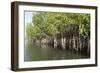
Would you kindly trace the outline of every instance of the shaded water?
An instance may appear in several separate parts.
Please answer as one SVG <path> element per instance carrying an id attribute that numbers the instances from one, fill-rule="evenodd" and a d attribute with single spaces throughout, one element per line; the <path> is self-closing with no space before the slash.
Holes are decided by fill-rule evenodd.
<path id="1" fill-rule="evenodd" d="M 39 46 L 34 46 L 31 44 L 27 43 L 25 46 L 24 55 L 24 61 L 36 61 L 49 60 L 60 60 L 73 59 L 83 59 L 90 58 L 90 56 L 84 53 L 75 51 L 73 50 L 64 50 L 56 48 L 52 48 L 48 47 L 45 45 L 43 47 L 43 44 L 41 49 Z"/>

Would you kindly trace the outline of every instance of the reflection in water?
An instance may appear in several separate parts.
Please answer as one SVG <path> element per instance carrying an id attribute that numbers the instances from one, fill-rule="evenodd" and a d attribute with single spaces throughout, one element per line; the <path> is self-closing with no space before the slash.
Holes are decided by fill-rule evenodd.
<path id="1" fill-rule="evenodd" d="M 26 43 L 28 44 L 24 44 L 26 45 L 25 48 L 24 53 L 25 51 L 24 56 L 24 61 L 36 61 L 49 60 L 58 60 L 71 59 L 83 59 L 90 58 L 90 56 L 84 53 L 75 51 L 73 50 L 64 50 L 56 48 L 53 48 L 45 44 L 43 44 L 40 46 L 35 46 L 37 45 L 33 46 L 33 44 Z"/>

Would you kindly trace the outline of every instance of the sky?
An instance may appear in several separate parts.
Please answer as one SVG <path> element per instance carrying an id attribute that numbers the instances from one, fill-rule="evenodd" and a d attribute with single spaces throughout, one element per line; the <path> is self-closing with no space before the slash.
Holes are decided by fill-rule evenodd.
<path id="1" fill-rule="evenodd" d="M 25 26 L 29 23 L 33 22 L 32 21 L 32 15 L 34 12 L 29 11 L 25 11 Z"/>
<path id="2" fill-rule="evenodd" d="M 26 11 L 24 12 L 24 23 L 25 23 L 25 28 L 26 28 L 27 25 L 28 25 L 28 23 L 31 23 L 32 22 L 32 16 L 33 16 L 33 13 L 35 13 L 33 11 Z M 25 31 L 25 37 L 26 37 L 26 31 Z M 27 30 L 25 29 L 25 30 Z"/>

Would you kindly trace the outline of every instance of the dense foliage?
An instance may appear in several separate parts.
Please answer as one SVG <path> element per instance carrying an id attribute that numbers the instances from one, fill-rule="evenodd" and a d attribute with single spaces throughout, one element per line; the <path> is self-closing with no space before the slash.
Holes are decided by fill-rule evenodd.
<path id="1" fill-rule="evenodd" d="M 65 13 L 61 12 L 63 13 L 57 12 L 35 12 L 37 13 L 33 13 L 32 22 L 33 23 L 28 24 L 26 27 L 26 35 L 28 39 L 31 39 L 35 41 L 36 40 L 40 40 L 40 41 L 45 38 L 45 39 L 49 40 L 49 44 L 50 43 L 52 42 L 54 47 L 55 41 L 54 42 L 55 38 L 57 43 L 56 46 L 57 47 L 58 45 L 58 47 L 66 49 L 66 48 L 71 49 L 69 48 L 73 49 L 73 48 L 77 50 L 84 48 L 90 49 L 89 48 L 90 32 L 90 14 L 76 13 Z M 65 43 L 65 47 L 64 45 Z M 88 43 L 85 43 L 86 42 Z"/>

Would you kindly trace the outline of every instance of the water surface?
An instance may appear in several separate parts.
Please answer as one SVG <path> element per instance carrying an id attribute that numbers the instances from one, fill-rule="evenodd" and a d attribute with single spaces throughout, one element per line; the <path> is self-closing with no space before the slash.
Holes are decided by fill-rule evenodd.
<path id="1" fill-rule="evenodd" d="M 56 48 L 46 47 L 46 46 L 45 44 L 43 48 L 43 46 L 41 47 L 32 45 L 32 44 L 27 43 L 25 47 L 24 54 L 24 61 L 37 61 L 50 60 L 61 60 L 74 59 L 86 59 L 91 57 L 87 54 L 80 52 L 79 52 L 72 50 L 63 50 L 59 48 L 60 49 Z"/>

